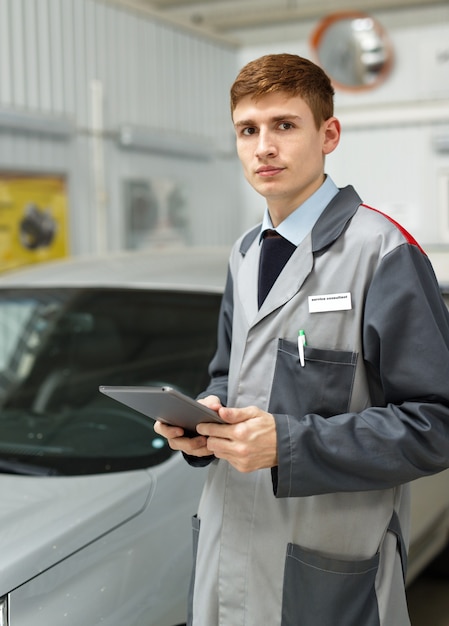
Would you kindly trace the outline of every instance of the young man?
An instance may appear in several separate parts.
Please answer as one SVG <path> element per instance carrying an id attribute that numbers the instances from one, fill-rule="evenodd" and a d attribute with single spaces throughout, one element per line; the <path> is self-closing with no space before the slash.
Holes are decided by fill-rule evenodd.
<path id="1" fill-rule="evenodd" d="M 210 366 L 211 382 L 201 401 L 219 412 L 226 425 L 201 424 L 196 438 L 184 438 L 182 429 L 157 423 L 155 427 L 192 465 L 210 465 L 208 478 L 194 524 L 196 555 L 189 622 L 195 626 L 409 626 L 404 584 L 409 523 L 409 480 L 445 469 L 449 464 L 449 317 L 427 256 L 411 236 L 388 217 L 365 205 L 351 186 L 339 190 L 324 172 L 324 158 L 338 146 L 341 125 L 333 115 L 333 90 L 328 78 L 316 64 L 292 54 L 262 56 L 242 69 L 231 90 L 231 105 L 238 152 L 247 180 L 266 199 L 267 209 L 263 223 L 241 237 L 232 250 L 219 324 L 217 352 Z M 272 287 L 265 282 L 280 256 L 285 263 Z M 264 232 L 275 229 L 281 237 L 264 237 Z M 265 258 L 273 244 L 274 259 Z"/>

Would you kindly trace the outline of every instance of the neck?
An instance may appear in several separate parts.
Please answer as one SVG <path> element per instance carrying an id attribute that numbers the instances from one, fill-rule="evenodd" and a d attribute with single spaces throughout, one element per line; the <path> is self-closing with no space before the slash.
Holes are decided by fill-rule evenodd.
<path id="1" fill-rule="evenodd" d="M 291 198 L 279 197 L 266 197 L 268 209 L 273 226 L 276 227 L 315 193 L 321 186 L 324 183 L 325 177 L 324 173 L 314 184 L 310 186 L 301 193 Z"/>

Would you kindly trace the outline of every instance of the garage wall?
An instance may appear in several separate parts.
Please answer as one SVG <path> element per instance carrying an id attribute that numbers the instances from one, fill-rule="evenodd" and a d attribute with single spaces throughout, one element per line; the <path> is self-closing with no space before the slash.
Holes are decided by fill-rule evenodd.
<path id="1" fill-rule="evenodd" d="M 240 229 L 238 191 L 234 185 L 236 168 L 230 137 L 228 90 L 235 74 L 236 52 L 232 45 L 179 30 L 142 14 L 93 0 L 0 0 L 0 171 L 53 172 L 67 176 L 70 201 L 70 233 L 72 254 L 124 248 L 127 244 L 127 212 L 129 208 L 129 183 L 148 184 L 150 189 L 173 185 L 180 189 L 183 227 L 174 234 L 189 243 L 228 243 Z M 153 202 L 151 211 L 159 211 Z"/>
<path id="2" fill-rule="evenodd" d="M 392 74 L 379 88 L 359 93 L 336 91 L 336 115 L 342 120 L 343 132 L 339 147 L 327 160 L 327 170 L 339 185 L 353 184 L 366 202 L 390 214 L 407 228 L 426 246 L 447 246 L 449 242 L 449 5 L 402 11 L 388 11 L 375 15 L 388 31 L 394 48 L 395 60 Z M 238 52 L 240 65 L 263 54 L 274 52 L 290 52 L 314 59 L 308 39 L 318 22 L 310 22 L 276 28 L 254 30 L 245 34 L 255 42 Z M 259 218 L 262 209 L 259 197 L 242 184 L 249 223 Z M 440 142 L 445 139 L 447 145 L 444 151 Z"/>
<path id="3" fill-rule="evenodd" d="M 70 206 L 70 245 L 72 254 L 117 250 L 129 246 L 154 245 L 160 241 L 179 240 L 195 244 L 229 244 L 243 229 L 259 219 L 264 208 L 263 200 L 244 183 L 235 155 L 228 106 L 228 90 L 240 65 L 268 51 L 290 51 L 312 57 L 308 39 L 315 23 L 292 24 L 251 31 L 255 43 L 238 50 L 225 41 L 207 39 L 135 12 L 96 0 L 0 0 L 0 173 L 13 171 L 62 174 L 67 177 Z M 328 159 L 328 170 L 339 185 L 354 183 L 365 201 L 393 215 L 415 234 L 423 244 L 449 244 L 449 152 L 436 148 L 436 140 L 449 136 L 449 5 L 376 15 L 392 36 L 396 59 L 393 74 L 379 89 L 358 95 L 336 92 L 336 111 L 343 122 L 343 137 L 337 152 Z M 156 234 L 129 242 L 131 189 L 145 189 Z M 162 196 L 174 187 L 178 200 L 178 228 L 171 228 L 162 209 Z"/>

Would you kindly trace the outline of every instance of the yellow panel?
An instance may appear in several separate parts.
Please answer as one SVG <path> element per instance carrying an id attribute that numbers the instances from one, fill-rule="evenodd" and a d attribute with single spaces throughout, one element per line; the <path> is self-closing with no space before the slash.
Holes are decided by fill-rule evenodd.
<path id="1" fill-rule="evenodd" d="M 68 238 L 67 231 L 68 211 L 66 185 L 64 177 L 40 176 L 0 175 L 0 271 L 25 265 L 68 256 Z"/>

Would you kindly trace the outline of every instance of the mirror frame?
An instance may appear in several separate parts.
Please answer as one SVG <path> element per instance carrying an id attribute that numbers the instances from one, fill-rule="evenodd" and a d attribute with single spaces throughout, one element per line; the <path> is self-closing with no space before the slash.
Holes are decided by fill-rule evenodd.
<path id="1" fill-rule="evenodd" d="M 377 19 L 366 13 L 359 11 L 344 11 L 330 14 L 326 16 L 320 21 L 312 32 L 310 38 L 310 44 L 316 60 L 332 81 L 334 88 L 351 92 L 357 92 L 371 90 L 381 85 L 390 74 L 394 63 L 394 57 L 393 46 L 385 28 L 380 23 Z M 369 83 L 358 85 L 354 85 L 346 84 L 334 78 L 331 73 L 322 63 L 320 57 L 320 46 L 328 30 L 337 23 L 343 21 L 351 21 L 358 19 L 369 19 L 373 21 L 375 32 L 378 34 L 384 45 L 386 59 L 375 79 Z"/>

